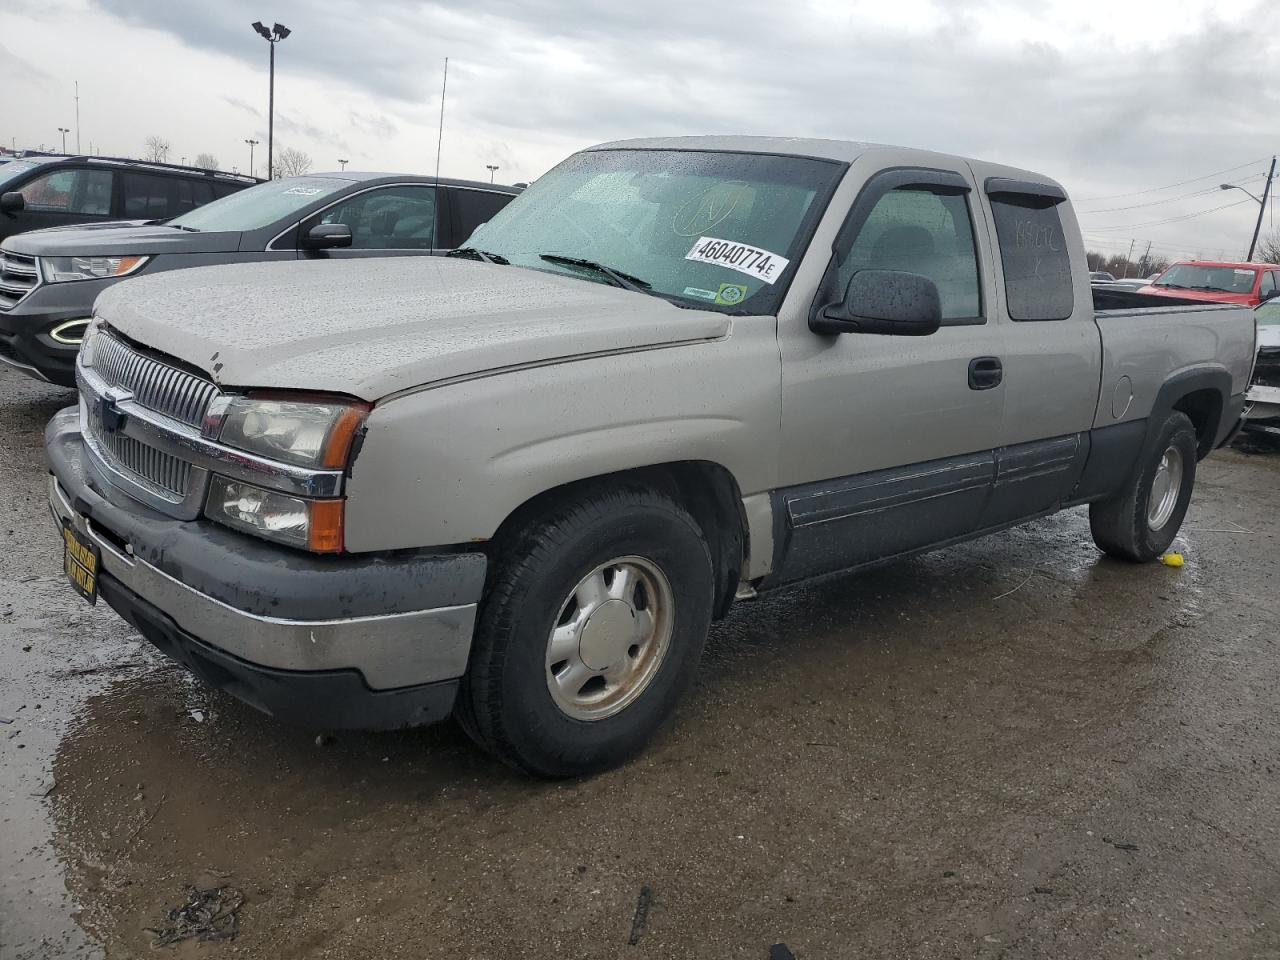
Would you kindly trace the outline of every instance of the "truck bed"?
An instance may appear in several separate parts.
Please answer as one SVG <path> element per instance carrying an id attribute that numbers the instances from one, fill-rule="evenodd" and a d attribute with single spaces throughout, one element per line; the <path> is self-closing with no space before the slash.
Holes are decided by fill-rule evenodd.
<path id="1" fill-rule="evenodd" d="M 1141 293 L 1135 290 L 1111 289 L 1091 286 L 1095 311 L 1131 310 L 1145 308 L 1158 308 L 1174 306 L 1223 306 L 1201 300 L 1171 296 Z"/>
<path id="2" fill-rule="evenodd" d="M 1100 398 L 1095 427 L 1149 416 L 1160 387 L 1168 378 L 1206 368 L 1206 361 L 1213 359 L 1231 374 L 1230 396 L 1239 396 L 1245 392 L 1255 350 L 1255 323 L 1251 307 L 1121 291 L 1103 291 L 1093 287 L 1096 321 L 1102 344 L 1102 383 L 1117 385 Z"/>

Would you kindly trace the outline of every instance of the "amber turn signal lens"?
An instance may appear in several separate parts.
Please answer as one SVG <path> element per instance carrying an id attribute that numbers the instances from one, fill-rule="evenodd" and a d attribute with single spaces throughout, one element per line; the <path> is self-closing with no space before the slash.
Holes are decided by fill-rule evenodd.
<path id="1" fill-rule="evenodd" d="M 352 444 L 357 431 L 367 417 L 368 406 L 354 404 L 342 410 L 329 433 L 321 460 L 321 466 L 330 469 L 341 469 L 347 466 Z"/>
<path id="2" fill-rule="evenodd" d="M 344 545 L 343 525 L 345 501 L 341 499 L 312 501 L 310 509 L 309 550 L 319 553 L 335 553 L 342 552 Z"/>

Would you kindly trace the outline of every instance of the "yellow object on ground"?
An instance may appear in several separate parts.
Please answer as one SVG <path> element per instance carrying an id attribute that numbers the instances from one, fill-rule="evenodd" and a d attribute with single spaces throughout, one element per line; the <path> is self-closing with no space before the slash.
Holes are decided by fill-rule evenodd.
<path id="1" fill-rule="evenodd" d="M 1181 553 L 1171 552 L 1163 555 L 1160 560 L 1164 565 L 1172 567 L 1182 567 L 1184 564 L 1184 558 Z"/>

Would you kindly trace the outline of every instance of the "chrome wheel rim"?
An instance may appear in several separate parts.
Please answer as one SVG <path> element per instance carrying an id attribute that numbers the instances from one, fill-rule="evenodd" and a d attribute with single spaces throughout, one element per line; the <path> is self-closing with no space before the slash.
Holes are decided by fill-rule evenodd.
<path id="1" fill-rule="evenodd" d="M 1169 522 L 1178 501 L 1183 477 L 1183 458 L 1181 452 L 1175 447 L 1171 446 L 1164 451 L 1153 478 L 1148 504 L 1147 517 L 1149 528 L 1154 531 L 1160 530 Z"/>
<path id="2" fill-rule="evenodd" d="M 634 702 L 653 681 L 670 646 L 674 601 L 669 580 L 657 566 L 644 558 L 628 555 L 600 565 L 583 578 L 563 602 L 547 643 L 546 672 L 547 687 L 560 710 L 574 719 L 592 721 L 613 716 Z"/>

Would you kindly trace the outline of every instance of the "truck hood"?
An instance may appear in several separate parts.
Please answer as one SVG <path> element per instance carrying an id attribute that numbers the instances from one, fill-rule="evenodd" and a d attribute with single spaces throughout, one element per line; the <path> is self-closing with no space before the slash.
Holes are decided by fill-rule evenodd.
<path id="1" fill-rule="evenodd" d="M 402 390 L 511 367 L 534 365 L 574 357 L 718 338 L 728 334 L 730 319 L 719 312 L 679 308 L 666 300 L 565 275 L 454 258 L 402 257 L 323 261 L 256 263 L 197 268 L 140 277 L 106 289 L 95 304 L 95 314 L 132 340 L 186 361 L 225 386 L 333 391 L 373 401 Z"/>
<path id="2" fill-rule="evenodd" d="M 18 234 L 5 240 L 3 249 L 30 256 L 109 256 L 150 255 L 174 253 L 210 253 L 233 252 L 239 248 L 241 232 L 192 232 L 156 223 L 133 221 L 115 221 L 96 224 L 47 228 Z"/>

